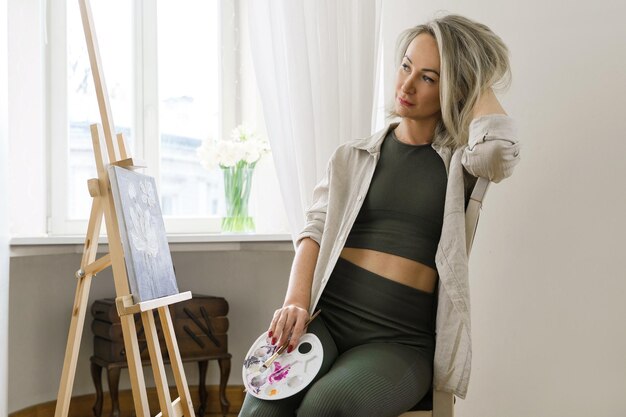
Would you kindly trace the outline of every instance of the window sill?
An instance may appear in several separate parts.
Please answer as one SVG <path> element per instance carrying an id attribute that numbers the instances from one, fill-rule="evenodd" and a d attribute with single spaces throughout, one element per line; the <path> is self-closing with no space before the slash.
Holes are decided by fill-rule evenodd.
<path id="1" fill-rule="evenodd" d="M 167 236 L 171 252 L 235 251 L 294 251 L 293 243 L 289 234 L 172 234 Z M 67 236 L 13 237 L 10 242 L 10 257 L 15 257 L 72 254 L 82 254 L 85 237 L 76 235 Z M 99 242 L 98 253 L 108 253 L 108 242 L 106 237 L 100 237 Z"/>

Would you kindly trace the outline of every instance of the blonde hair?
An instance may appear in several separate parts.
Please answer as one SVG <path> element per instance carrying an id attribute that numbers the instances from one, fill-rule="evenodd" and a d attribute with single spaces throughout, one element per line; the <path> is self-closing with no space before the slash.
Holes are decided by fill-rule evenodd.
<path id="1" fill-rule="evenodd" d="M 489 87 L 499 90 L 508 88 L 512 80 L 509 60 L 509 50 L 502 40 L 485 25 L 459 15 L 449 14 L 442 17 L 437 17 L 426 23 L 406 30 L 401 33 L 396 44 L 396 69 L 400 66 L 410 42 L 421 33 L 427 33 L 434 37 L 437 43 L 441 62 L 440 75 L 440 86 L 441 118 L 436 127 L 433 142 L 442 146 L 458 147 L 468 144 L 469 125 L 472 117 L 472 110 L 482 91 Z M 399 117 L 392 103 L 387 112 L 387 117 Z"/>

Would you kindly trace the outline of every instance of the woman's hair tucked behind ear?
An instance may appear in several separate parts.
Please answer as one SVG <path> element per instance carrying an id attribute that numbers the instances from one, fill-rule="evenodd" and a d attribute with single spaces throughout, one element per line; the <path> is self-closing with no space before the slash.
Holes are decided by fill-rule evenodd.
<path id="1" fill-rule="evenodd" d="M 406 30 L 400 34 L 396 47 L 396 69 L 400 66 L 409 44 L 417 36 L 422 33 L 428 33 L 436 39 L 441 62 L 440 97 L 442 118 L 436 128 L 433 142 L 442 146 L 458 147 L 467 144 L 470 124 L 472 117 L 472 110 L 482 91 L 490 87 L 496 89 L 509 88 L 511 77 L 508 48 L 501 39 L 485 25 L 459 15 L 450 14 L 442 17 L 438 17 L 426 23 Z M 393 104 L 387 113 L 388 117 L 397 117 Z"/>

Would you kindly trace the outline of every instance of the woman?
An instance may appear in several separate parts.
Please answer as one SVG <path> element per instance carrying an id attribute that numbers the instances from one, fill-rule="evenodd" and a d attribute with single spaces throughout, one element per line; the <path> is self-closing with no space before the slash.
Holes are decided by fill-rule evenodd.
<path id="1" fill-rule="evenodd" d="M 283 400 L 267 401 L 246 395 L 240 416 L 397 416 L 417 404 L 434 387 L 465 399 L 469 377 L 471 358 L 469 296 L 464 214 L 470 193 L 479 175 L 497 183 L 509 176 L 519 160 L 519 145 L 512 119 L 507 116 L 491 89 L 494 84 L 511 79 L 507 47 L 488 27 L 458 15 L 447 15 L 403 32 L 397 44 L 397 76 L 393 114 L 401 118 L 370 137 L 345 143 L 337 148 L 329 161 L 327 174 L 314 189 L 313 203 L 307 211 L 307 224 L 296 240 L 296 254 L 283 307 L 276 311 L 268 331 L 277 346 L 288 340 L 291 352 L 305 331 L 316 334 L 324 346 L 324 361 L 316 379 L 301 392 Z M 305 330 L 304 323 L 317 308 L 322 312 Z"/>

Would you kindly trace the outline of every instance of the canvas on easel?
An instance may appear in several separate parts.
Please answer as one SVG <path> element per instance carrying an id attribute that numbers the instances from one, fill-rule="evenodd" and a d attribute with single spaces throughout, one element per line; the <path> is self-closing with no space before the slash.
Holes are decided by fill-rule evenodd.
<path id="1" fill-rule="evenodd" d="M 115 205 L 126 264 L 127 273 L 133 299 L 136 303 L 170 295 L 178 294 L 178 290 L 157 193 L 156 182 L 153 177 L 116 166 L 110 166 L 108 170 L 112 193 Z"/>

